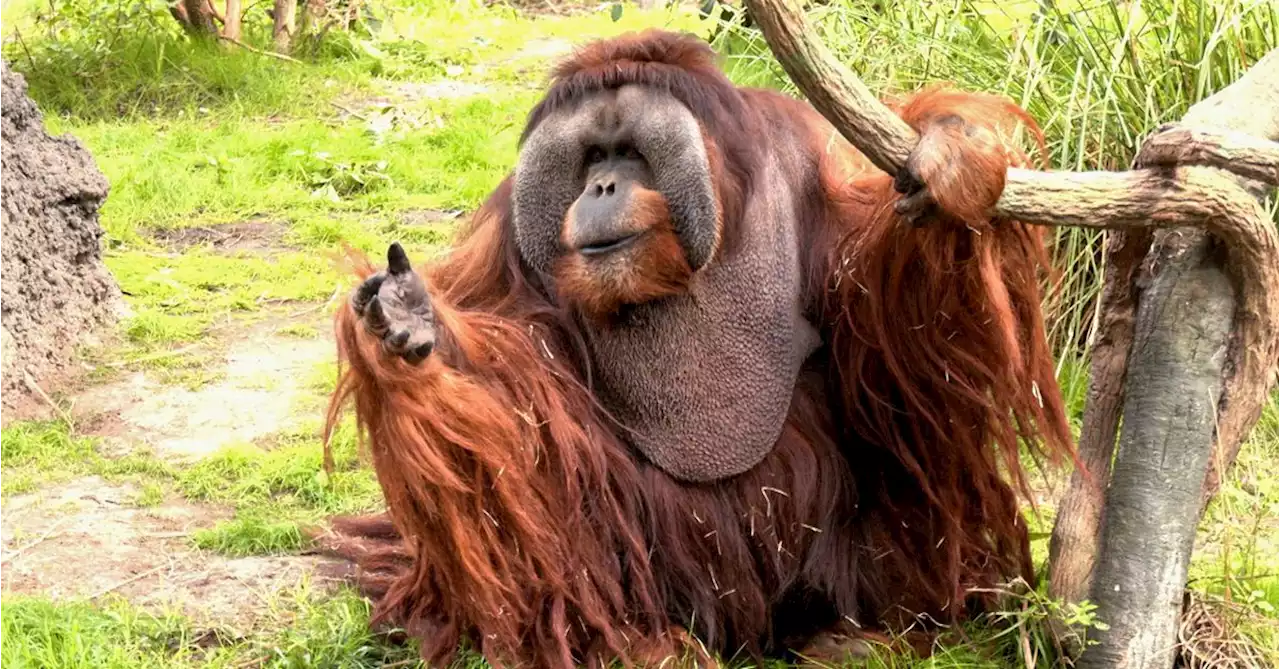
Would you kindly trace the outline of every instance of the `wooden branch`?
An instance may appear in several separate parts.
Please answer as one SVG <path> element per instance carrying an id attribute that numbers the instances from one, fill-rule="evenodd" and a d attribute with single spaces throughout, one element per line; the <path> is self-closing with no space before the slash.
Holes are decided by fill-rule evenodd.
<path id="1" fill-rule="evenodd" d="M 825 116 L 851 143 L 880 169 L 894 175 L 901 169 L 918 140 L 917 134 L 903 120 L 882 104 L 870 90 L 820 42 L 810 37 L 814 32 L 798 7 L 788 0 L 744 0 L 748 10 L 761 29 L 776 58 L 813 106 Z"/>
<path id="2" fill-rule="evenodd" d="M 1265 220 L 1265 214 L 1255 210 L 1256 203 L 1250 195 L 1244 204 L 1233 199 L 1248 193 L 1221 171 L 1212 167 L 1184 166 L 1179 167 L 1111 172 L 1105 171 L 1048 173 L 1016 168 L 1009 168 L 1009 176 L 1000 204 L 1002 210 L 1018 213 L 1006 217 L 1028 224 L 1093 228 L 1097 229 L 1203 227 L 1234 242 L 1254 241 L 1256 237 L 1267 236 L 1272 228 L 1261 220 L 1245 220 L 1257 214 Z M 1220 221 L 1221 217 L 1246 217 Z"/>
<path id="3" fill-rule="evenodd" d="M 1280 143 L 1263 139 L 1243 132 L 1184 127 L 1178 124 L 1167 124 L 1157 129 L 1144 145 L 1135 167 L 1149 167 L 1187 165 L 1206 165 L 1219 168 L 1245 178 L 1275 186 L 1280 184 L 1280 173 L 1276 170 L 1280 161 Z"/>
<path id="4" fill-rule="evenodd" d="M 285 54 L 258 49 L 239 40 L 223 35 L 219 35 L 218 39 L 232 44 L 255 54 L 297 64 L 303 64 L 303 61 Z"/>

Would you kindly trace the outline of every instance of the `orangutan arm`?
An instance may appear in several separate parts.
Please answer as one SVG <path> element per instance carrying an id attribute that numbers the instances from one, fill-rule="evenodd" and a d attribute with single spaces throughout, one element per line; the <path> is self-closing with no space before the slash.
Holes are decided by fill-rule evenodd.
<path id="1" fill-rule="evenodd" d="M 993 489 L 1001 474 L 990 447 L 995 444 L 1007 470 L 1020 479 L 1019 440 L 1061 455 L 1069 450 L 1070 437 L 1041 313 L 1040 281 L 1048 261 L 1038 229 L 989 216 L 1003 190 L 1006 167 L 1025 160 L 1007 136 L 1019 123 L 1040 134 L 1024 112 L 1001 98 L 934 89 L 914 96 L 898 112 L 922 135 L 903 172 L 893 179 L 883 174 L 868 175 L 830 188 L 837 224 L 846 227 L 832 260 L 832 289 L 827 310 L 848 425 L 856 433 L 890 451 L 949 514 L 971 507 L 993 519 L 1006 512 L 993 508 L 982 491 Z"/>

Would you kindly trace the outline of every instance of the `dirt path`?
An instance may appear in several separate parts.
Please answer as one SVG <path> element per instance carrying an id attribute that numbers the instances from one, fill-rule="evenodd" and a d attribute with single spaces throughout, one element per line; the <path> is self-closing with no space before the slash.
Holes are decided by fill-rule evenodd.
<path id="1" fill-rule="evenodd" d="M 4 499 L 0 528 L 5 592 L 45 595 L 54 598 L 96 598 L 113 592 L 146 607 L 174 607 L 203 624 L 245 629 L 269 608 L 265 603 L 273 594 L 308 579 L 321 586 L 331 584 L 344 573 L 338 563 L 309 555 L 232 558 L 193 548 L 191 534 L 232 517 L 232 510 L 190 501 L 170 490 L 159 504 L 138 506 L 139 486 L 87 476 Z M 317 372 L 336 359 L 330 327 L 329 305 L 291 305 L 278 317 L 269 316 L 257 324 L 192 346 L 188 356 L 208 355 L 200 374 L 211 381 L 193 386 L 164 381 L 162 371 L 144 368 L 72 394 L 70 405 L 78 436 L 98 437 L 99 451 L 110 458 L 145 452 L 177 467 L 187 466 L 229 445 L 254 443 L 313 424 L 322 414 L 328 390 L 317 382 Z M 237 225 L 200 230 L 216 242 L 239 235 Z M 284 331 L 301 327 L 319 332 L 315 338 L 301 338 Z M 227 251 L 244 252 L 239 243 L 228 245 Z"/>
<path id="2" fill-rule="evenodd" d="M 267 611 L 271 594 L 298 585 L 306 577 L 319 586 L 331 585 L 342 570 L 337 563 L 313 556 L 224 557 L 190 548 L 189 533 L 229 517 L 229 512 L 214 507 L 190 503 L 173 494 L 156 506 L 141 508 L 132 505 L 139 491 L 129 484 L 117 485 L 96 477 L 88 477 L 6 500 L 0 531 L 5 549 L 4 588 L 7 592 L 40 594 L 54 598 L 97 598 L 114 592 L 141 606 L 179 610 L 198 624 L 246 630 Z"/>

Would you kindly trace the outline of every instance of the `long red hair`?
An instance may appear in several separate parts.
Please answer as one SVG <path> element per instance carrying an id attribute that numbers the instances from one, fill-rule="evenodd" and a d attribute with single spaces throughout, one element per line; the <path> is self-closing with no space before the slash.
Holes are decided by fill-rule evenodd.
<path id="1" fill-rule="evenodd" d="M 549 95 L 530 115 L 530 127 L 551 110 L 604 87 L 637 82 L 671 91 L 695 113 L 709 138 L 724 215 L 725 244 L 731 246 L 745 201 L 760 128 L 775 126 L 771 140 L 798 142 L 813 160 L 812 175 L 796 175 L 809 310 L 828 343 L 802 372 L 782 436 L 765 461 L 738 477 L 708 485 L 681 484 L 635 455 L 590 388 L 590 362 L 575 317 L 523 263 L 511 237 L 510 180 L 504 181 L 474 217 L 448 258 L 424 270 L 438 318 L 438 350 L 420 367 L 386 357 L 349 308 L 339 309 L 335 324 L 343 373 L 327 417 L 331 428 L 351 401 L 387 501 L 387 517 L 337 519 L 325 545 L 361 563 L 361 584 L 377 601 L 375 618 L 401 626 L 423 641 L 424 658 L 441 662 L 467 640 L 491 661 L 556 666 L 677 654 L 689 640 L 672 627 L 684 625 L 710 650 L 759 654 L 793 645 L 844 616 L 869 627 L 955 620 L 986 599 L 970 592 L 1018 576 L 1032 580 L 1029 545 L 1013 486 L 1024 488 L 1018 443 L 1038 444 L 1054 455 L 1070 452 L 1070 438 L 1039 311 L 1039 278 L 1047 262 L 1039 233 L 1023 225 L 980 218 L 1000 189 L 1005 167 L 1021 155 L 999 142 L 974 141 L 954 148 L 975 172 L 934 195 L 953 214 L 934 225 L 913 230 L 895 215 L 890 177 L 873 173 L 809 106 L 773 93 L 735 89 L 715 68 L 706 45 L 670 33 L 648 33 L 593 45 L 557 70 Z M 913 98 L 900 111 L 918 125 L 945 111 L 994 133 L 999 119 L 1029 121 L 1015 106 L 999 99 L 934 90 Z"/>

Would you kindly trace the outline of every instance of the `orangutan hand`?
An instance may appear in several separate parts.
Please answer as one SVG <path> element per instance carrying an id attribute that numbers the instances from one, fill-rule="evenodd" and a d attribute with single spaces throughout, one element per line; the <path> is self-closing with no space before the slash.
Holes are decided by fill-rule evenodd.
<path id="1" fill-rule="evenodd" d="M 422 278 L 412 270 L 408 257 L 399 243 L 392 243 L 387 254 L 388 266 L 386 271 L 370 276 L 356 290 L 350 302 L 368 331 L 381 339 L 384 350 L 413 364 L 419 363 L 431 353 L 436 341 L 435 320 L 431 302 Z"/>
<path id="2" fill-rule="evenodd" d="M 932 121 L 923 131 L 918 142 L 894 180 L 894 189 L 903 196 L 894 205 L 894 211 L 915 226 L 921 226 L 944 214 L 963 220 L 979 218 L 986 220 L 1003 191 L 1005 170 L 1008 164 L 1008 154 L 999 138 L 991 128 L 967 122 L 959 116 L 946 114 Z"/>

